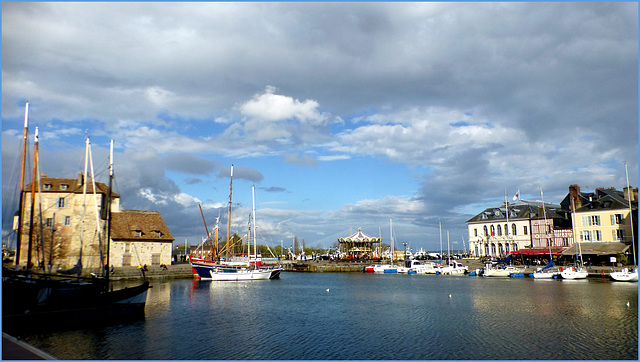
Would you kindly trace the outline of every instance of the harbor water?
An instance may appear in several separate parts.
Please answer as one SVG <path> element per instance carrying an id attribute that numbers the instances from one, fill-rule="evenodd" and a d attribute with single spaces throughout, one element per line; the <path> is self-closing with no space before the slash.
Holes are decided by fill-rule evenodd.
<path id="1" fill-rule="evenodd" d="M 189 360 L 324 360 L 328 359 L 371 360 L 543 360 L 599 359 L 603 360 L 638 359 L 638 284 L 615 282 L 605 279 L 574 280 L 539 280 L 528 278 L 488 278 L 484 277 L 353 273 L 283 273 L 280 280 L 245 282 L 220 282 L 181 280 L 152 281 L 153 288 L 149 292 L 145 319 L 124 324 L 90 326 L 79 329 L 40 331 L 21 336 L 27 342 L 61 359 L 168 360 L 180 359 Z"/>

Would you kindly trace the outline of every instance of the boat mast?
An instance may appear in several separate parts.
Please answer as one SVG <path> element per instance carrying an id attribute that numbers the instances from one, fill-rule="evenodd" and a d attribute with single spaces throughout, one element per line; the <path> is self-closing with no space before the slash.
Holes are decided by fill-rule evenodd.
<path id="1" fill-rule="evenodd" d="M 21 174 L 19 190 L 20 191 L 19 200 L 18 232 L 17 237 L 16 250 L 15 263 L 16 269 L 18 269 L 20 260 L 21 249 L 21 245 L 23 230 L 23 215 L 24 209 L 23 205 L 24 197 L 24 188 L 25 168 L 27 147 L 28 135 L 28 120 L 29 102 L 26 102 L 25 107 L 23 138 L 22 158 L 21 165 Z"/>
<path id="2" fill-rule="evenodd" d="M 450 260 L 450 246 L 449 235 L 449 231 L 447 231 L 447 237 L 448 253 L 448 265 L 451 265 Z"/>
<path id="3" fill-rule="evenodd" d="M 113 144 L 114 142 L 112 138 L 110 142 L 109 167 L 109 182 L 107 194 L 106 211 L 107 222 L 106 239 L 107 246 L 106 259 L 106 264 L 104 269 L 105 277 L 107 281 L 109 280 L 110 272 L 109 270 L 110 260 L 111 222 L 111 213 L 112 191 L 113 173 L 114 175 L 113 166 Z"/>
<path id="4" fill-rule="evenodd" d="M 551 243 L 549 239 L 549 235 L 548 234 L 549 228 L 547 224 L 546 208 L 545 206 L 543 192 L 542 188 L 540 185 L 541 198 L 542 200 L 543 212 L 545 223 L 545 235 L 547 243 L 549 248 L 549 252 L 550 262 L 552 262 Z"/>
<path id="5" fill-rule="evenodd" d="M 253 231 L 254 251 L 254 257 L 255 267 L 257 267 L 258 266 L 257 261 L 257 236 L 256 238 L 257 232 L 256 228 L 255 207 L 255 185 L 253 185 L 252 188 L 252 198 L 253 208 L 252 212 L 253 218 L 252 216 L 253 224 Z M 249 256 L 249 260 L 250 262 L 250 258 Z"/>
<path id="6" fill-rule="evenodd" d="M 35 188 L 37 176 L 38 149 L 38 129 L 36 126 L 34 137 L 34 159 L 33 172 L 31 186 L 31 203 L 29 229 L 28 253 L 27 258 L 27 269 L 31 269 L 32 265 L 33 239 L 34 220 L 35 208 Z"/>
<path id="7" fill-rule="evenodd" d="M 390 234 L 391 252 L 391 263 L 393 266 L 394 262 L 394 242 L 392 224 L 392 218 L 390 218 Z"/>
<path id="8" fill-rule="evenodd" d="M 631 188 L 629 183 L 628 168 L 626 161 L 625 163 L 625 168 L 627 184 L 628 196 L 628 200 L 630 215 L 631 237 L 632 250 L 634 259 L 634 265 L 637 266 L 635 247 L 635 241 L 633 221 L 632 212 L 632 207 L 631 203 L 632 197 Z"/>
<path id="9" fill-rule="evenodd" d="M 206 234 L 209 241 L 212 252 L 212 259 L 210 260 L 216 260 L 216 253 L 214 249 L 213 244 L 211 241 L 211 237 L 209 232 L 203 212 L 201 205 L 200 203 L 199 206 L 199 207 L 203 221 L 205 228 Z"/>
<path id="10" fill-rule="evenodd" d="M 233 170 L 233 164 L 231 165 L 230 178 L 230 191 L 228 207 L 228 222 L 227 235 L 226 250 L 226 254 L 228 260 L 230 244 L 231 236 L 230 230 L 231 226 L 231 222 L 232 200 L 232 192 Z"/>
<path id="11" fill-rule="evenodd" d="M 439 221 L 439 226 L 440 244 L 440 252 L 441 250 L 440 257 L 440 263 L 442 263 L 443 244 L 442 241 L 442 234 L 441 221 Z"/>

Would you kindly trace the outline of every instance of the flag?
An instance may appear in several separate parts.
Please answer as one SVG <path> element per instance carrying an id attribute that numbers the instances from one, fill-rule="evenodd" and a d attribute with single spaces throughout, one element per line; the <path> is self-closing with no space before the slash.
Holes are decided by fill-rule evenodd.
<path id="1" fill-rule="evenodd" d="M 516 201 L 520 196 L 520 190 L 518 190 L 514 196 L 513 199 L 513 201 Z"/>

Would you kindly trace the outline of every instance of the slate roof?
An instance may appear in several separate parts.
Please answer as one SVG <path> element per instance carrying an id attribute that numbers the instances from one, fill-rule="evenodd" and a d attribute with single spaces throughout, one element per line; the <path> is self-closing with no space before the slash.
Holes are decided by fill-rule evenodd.
<path id="1" fill-rule="evenodd" d="M 156 211 L 126 210 L 112 213 L 111 228 L 111 239 L 115 241 L 156 241 L 165 242 L 174 240 L 160 213 Z"/>
<path id="2" fill-rule="evenodd" d="M 624 192 L 610 189 L 597 189 L 594 196 L 590 201 L 588 201 L 575 211 L 577 212 L 600 211 L 625 209 L 628 210 L 629 206 L 629 202 L 624 197 Z M 631 201 L 632 209 L 637 209 L 637 201 Z"/>
<path id="3" fill-rule="evenodd" d="M 80 183 L 78 178 L 73 179 L 71 178 L 61 178 L 41 177 L 41 182 L 42 186 L 40 192 L 43 193 L 55 193 L 82 194 L 84 186 Z M 105 184 L 100 182 L 96 182 L 97 193 L 106 195 L 108 192 L 108 186 Z M 93 194 L 93 182 L 89 181 L 87 184 L 87 194 Z M 29 193 L 31 189 L 31 182 L 25 188 Z M 120 196 L 112 191 L 112 197 L 116 197 L 119 198 Z M 63 187 L 66 186 L 66 189 Z"/>
<path id="4" fill-rule="evenodd" d="M 518 201 L 508 203 L 509 220 L 524 219 L 534 219 L 541 218 L 544 216 L 539 211 L 539 207 L 543 205 L 541 201 L 523 200 L 516 200 Z M 482 222 L 488 222 L 502 220 L 506 221 L 507 217 L 506 213 L 507 211 L 506 205 L 503 203 L 502 205 L 488 208 L 468 220 L 467 223 Z M 544 204 L 547 212 L 547 218 L 566 218 L 561 212 L 560 206 L 545 202 Z"/>

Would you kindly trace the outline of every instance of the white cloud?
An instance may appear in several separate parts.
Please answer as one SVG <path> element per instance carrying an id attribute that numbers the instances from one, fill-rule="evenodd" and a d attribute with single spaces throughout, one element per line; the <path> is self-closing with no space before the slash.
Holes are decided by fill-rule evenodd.
<path id="1" fill-rule="evenodd" d="M 268 86 L 262 94 L 255 95 L 253 99 L 246 102 L 239 107 L 242 114 L 254 119 L 265 121 L 282 121 L 294 119 L 301 123 L 322 124 L 327 121 L 327 117 L 318 111 L 319 103 L 313 100 L 308 100 L 300 101 L 291 97 L 273 93 L 277 90 L 273 86 Z"/>

